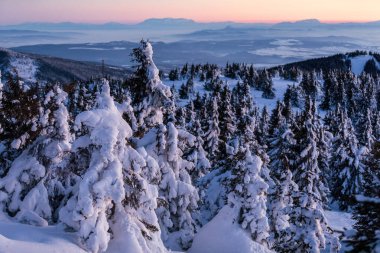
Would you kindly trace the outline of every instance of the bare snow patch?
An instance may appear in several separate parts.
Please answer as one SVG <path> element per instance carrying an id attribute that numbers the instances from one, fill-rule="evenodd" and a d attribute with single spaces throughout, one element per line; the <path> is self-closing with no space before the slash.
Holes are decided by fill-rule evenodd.
<path id="1" fill-rule="evenodd" d="M 269 253 L 273 252 L 261 245 L 253 241 L 247 233 L 241 228 L 240 224 L 238 224 L 237 219 L 238 210 L 225 205 L 220 211 L 212 220 L 203 227 L 195 237 L 192 246 L 187 253 L 229 253 L 233 252 L 246 253 Z"/>
<path id="2" fill-rule="evenodd" d="M 33 59 L 23 56 L 18 55 L 10 58 L 10 64 L 11 68 L 17 69 L 18 75 L 23 81 L 28 82 L 36 82 L 36 76 L 38 68 L 37 64 L 36 63 Z"/>
<path id="3" fill-rule="evenodd" d="M 351 71 L 356 75 L 360 75 L 364 70 L 365 64 L 370 60 L 374 59 L 378 69 L 380 69 L 380 63 L 370 55 L 361 55 L 350 59 L 351 61 Z"/>
<path id="4" fill-rule="evenodd" d="M 355 222 L 352 217 L 352 214 L 350 213 L 335 211 L 325 211 L 325 215 L 329 225 L 334 231 L 339 232 L 343 232 L 347 230 L 351 230 L 352 229 Z"/>
<path id="5" fill-rule="evenodd" d="M 15 253 L 27 252 L 30 253 L 53 252 L 58 253 L 85 253 L 85 251 L 75 244 L 76 238 L 71 234 L 64 232 L 61 226 L 38 227 L 17 223 L 0 220 L 0 252 Z"/>

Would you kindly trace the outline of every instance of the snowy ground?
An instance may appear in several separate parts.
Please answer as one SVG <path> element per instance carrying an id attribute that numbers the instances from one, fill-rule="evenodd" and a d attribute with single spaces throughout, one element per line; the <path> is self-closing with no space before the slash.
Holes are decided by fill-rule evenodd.
<path id="1" fill-rule="evenodd" d="M 203 227 L 195 237 L 192 246 L 188 252 L 189 253 L 231 253 L 235 252 L 242 253 L 268 253 L 273 252 L 256 243 L 255 243 L 243 229 L 242 231 L 240 224 L 237 223 L 237 217 L 238 211 L 226 205 L 212 220 Z"/>
<path id="2" fill-rule="evenodd" d="M 28 82 L 32 83 L 36 82 L 36 76 L 38 68 L 38 67 L 34 60 L 31 59 L 26 57 L 15 54 L 15 55 L 11 57 L 10 64 L 11 67 L 17 70 L 19 77 L 26 82 Z"/>
<path id="3" fill-rule="evenodd" d="M 262 94 L 263 92 L 255 90 L 251 88 L 251 94 L 256 105 L 263 109 L 265 105 L 269 111 L 270 109 L 270 111 L 274 109 L 278 100 L 282 101 L 285 93 L 288 86 L 294 84 L 294 82 L 287 80 L 285 80 L 279 77 L 275 77 L 271 80 L 273 80 L 273 87 L 275 90 L 275 98 L 273 99 L 268 99 L 262 98 Z"/>
<path id="4" fill-rule="evenodd" d="M 380 64 L 373 56 L 369 55 L 361 55 L 350 59 L 351 61 L 351 70 L 355 75 L 359 75 L 363 72 L 365 65 L 369 60 L 374 59 L 378 69 L 380 69 Z"/>
<path id="5" fill-rule="evenodd" d="M 86 252 L 77 245 L 77 240 L 73 234 L 64 232 L 63 227 L 59 226 L 37 227 L 13 222 L 2 219 L 0 222 L 0 253 L 40 253 L 44 252 L 61 253 L 79 253 Z M 235 252 L 244 253 L 248 252 L 263 253 L 268 253 L 272 252 L 253 242 L 245 232 L 240 227 L 236 222 L 236 211 L 232 208 L 225 206 L 214 219 L 203 227 L 197 235 L 194 240 L 192 248 L 187 253 L 228 253 Z M 325 211 L 326 218 L 332 229 L 341 235 L 347 231 L 351 230 L 354 223 L 350 213 L 334 211 Z"/>
<path id="6" fill-rule="evenodd" d="M 352 218 L 352 214 L 350 213 L 343 212 L 337 211 L 325 211 L 325 215 L 328 223 L 330 227 L 334 232 L 334 234 L 338 236 L 340 240 L 341 246 L 342 246 L 340 252 L 347 252 L 349 248 L 349 244 L 348 246 L 346 235 L 352 235 L 353 231 L 353 226 L 355 222 Z M 329 252 L 329 251 L 328 247 L 324 252 Z M 328 237 L 328 235 L 325 236 Z M 326 246 L 329 247 L 329 245 Z"/>
<path id="7" fill-rule="evenodd" d="M 62 227 L 58 226 L 38 227 L 4 220 L 0 220 L 0 253 L 41 253 L 45 252 L 54 253 L 80 253 L 85 251 L 78 246 L 76 242 L 76 238 L 71 234 L 64 232 Z"/>
<path id="8" fill-rule="evenodd" d="M 325 215 L 327 219 L 330 226 L 334 231 L 343 233 L 344 232 L 352 229 L 355 222 L 352 218 L 352 214 L 343 212 L 335 211 L 325 211 Z"/>

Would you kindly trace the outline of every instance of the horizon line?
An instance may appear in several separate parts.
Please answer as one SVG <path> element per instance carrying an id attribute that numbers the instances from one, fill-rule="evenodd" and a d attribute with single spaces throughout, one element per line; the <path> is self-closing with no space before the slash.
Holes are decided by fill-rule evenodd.
<path id="1" fill-rule="evenodd" d="M 302 21 L 315 20 L 321 23 L 328 24 L 334 24 L 355 23 L 359 24 L 376 22 L 380 21 L 380 19 L 376 20 L 325 20 L 314 18 L 297 19 L 283 20 L 198 20 L 189 18 L 175 17 L 151 17 L 146 19 L 138 20 L 127 20 L 123 21 L 119 20 L 115 20 L 83 21 L 78 20 L 74 21 L 70 20 L 52 21 L 43 21 L 45 20 L 37 21 L 25 21 L 21 22 L 13 23 L 2 24 L 1 26 L 8 26 L 30 24 L 36 23 L 47 24 L 58 24 L 65 23 L 84 24 L 88 24 L 99 25 L 113 23 L 128 25 L 134 25 L 142 23 L 148 20 L 155 19 L 159 20 L 170 19 L 180 19 L 192 21 L 196 23 L 226 23 L 249 24 L 276 24 L 289 22 L 293 23 Z"/>

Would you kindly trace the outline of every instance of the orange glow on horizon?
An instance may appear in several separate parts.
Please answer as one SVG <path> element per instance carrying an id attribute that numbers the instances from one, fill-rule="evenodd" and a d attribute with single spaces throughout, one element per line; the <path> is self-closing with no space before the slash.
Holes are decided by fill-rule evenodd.
<path id="1" fill-rule="evenodd" d="M 374 0 L 297 0 L 245 0 L 144 0 L 140 1 L 130 0 L 67 0 L 63 1 L 49 0 L 0 0 L 0 24 L 11 24 L 27 22 L 62 22 L 66 21 L 75 22 L 101 23 L 110 22 L 137 23 L 149 18 L 181 17 L 201 22 L 211 22 L 230 21 L 246 23 L 275 23 L 287 21 L 293 22 L 299 20 L 314 18 L 326 23 L 357 22 L 380 21 L 380 0 Z"/>

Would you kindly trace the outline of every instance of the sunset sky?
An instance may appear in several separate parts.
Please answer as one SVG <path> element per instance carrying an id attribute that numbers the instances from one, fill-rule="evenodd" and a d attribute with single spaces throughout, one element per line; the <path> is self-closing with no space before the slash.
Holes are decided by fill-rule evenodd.
<path id="1" fill-rule="evenodd" d="M 369 21 L 380 20 L 380 0 L 264 0 L 139 0 L 0 0 L 0 24 L 14 24 L 26 22 L 59 22 L 64 21 L 97 23 L 110 22 L 136 23 L 148 18 L 180 17 L 193 19 L 197 21 L 225 21 L 250 22 L 269 22 L 290 21 L 313 18 L 329 22 L 358 21 Z"/>

